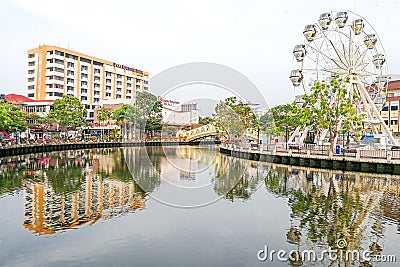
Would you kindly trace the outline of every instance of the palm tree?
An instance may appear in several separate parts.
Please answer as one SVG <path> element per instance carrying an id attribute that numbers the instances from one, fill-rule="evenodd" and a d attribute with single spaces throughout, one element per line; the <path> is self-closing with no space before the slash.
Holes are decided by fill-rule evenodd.
<path id="1" fill-rule="evenodd" d="M 103 106 L 98 112 L 97 118 L 100 123 L 100 125 L 104 122 L 110 120 L 112 116 L 112 115 L 111 111 L 106 110 Z M 102 126 L 102 140 L 104 137 L 104 129 Z"/>

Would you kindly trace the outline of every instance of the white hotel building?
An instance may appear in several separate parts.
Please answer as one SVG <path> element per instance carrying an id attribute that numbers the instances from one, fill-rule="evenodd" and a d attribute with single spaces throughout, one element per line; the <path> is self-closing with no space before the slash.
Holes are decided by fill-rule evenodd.
<path id="1" fill-rule="evenodd" d="M 100 101 L 105 100 L 131 99 L 135 97 L 135 93 L 141 91 L 148 91 L 148 82 L 149 76 L 148 72 L 129 67 L 119 64 L 55 46 L 42 45 L 27 52 L 28 56 L 27 95 L 30 98 L 36 100 L 54 100 L 60 98 L 65 94 L 77 97 L 85 106 L 88 111 L 88 120 L 93 122 L 94 114 L 94 109 L 100 107 Z"/>

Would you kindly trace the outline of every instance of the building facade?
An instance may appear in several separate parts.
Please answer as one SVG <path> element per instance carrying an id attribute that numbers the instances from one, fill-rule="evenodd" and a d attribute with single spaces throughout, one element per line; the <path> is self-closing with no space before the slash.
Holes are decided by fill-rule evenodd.
<path id="1" fill-rule="evenodd" d="M 94 109 L 100 107 L 100 100 L 125 99 L 131 99 L 135 97 L 135 93 L 141 91 L 148 91 L 148 85 L 149 73 L 144 71 L 87 55 L 67 49 L 59 47 L 47 45 L 43 45 L 27 51 L 28 70 L 27 77 L 27 96 L 32 99 L 37 100 L 54 100 L 60 98 L 65 94 L 77 97 L 82 103 L 88 111 L 88 121 L 94 121 Z"/>
<path id="2" fill-rule="evenodd" d="M 394 76 L 388 84 L 386 99 L 386 103 L 383 107 L 381 112 L 381 116 L 386 124 L 388 125 L 393 134 L 396 139 L 400 139 L 400 129 L 399 124 L 400 116 L 399 112 L 400 92 L 400 77 Z"/>

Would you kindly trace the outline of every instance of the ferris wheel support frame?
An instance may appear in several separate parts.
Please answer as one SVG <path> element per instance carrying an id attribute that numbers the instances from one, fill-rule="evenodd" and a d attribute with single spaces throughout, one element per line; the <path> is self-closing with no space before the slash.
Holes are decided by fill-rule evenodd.
<path id="1" fill-rule="evenodd" d="M 356 79 L 356 83 L 355 84 L 357 88 L 358 86 L 358 92 L 360 92 L 361 97 L 365 97 L 363 102 L 368 106 L 364 109 L 366 110 L 370 120 L 372 121 L 374 120 L 374 116 L 371 112 L 370 108 L 372 108 L 372 111 L 377 115 L 375 116 L 378 121 L 378 125 L 382 126 L 388 138 L 392 141 L 393 145 L 397 145 L 397 141 L 396 140 L 393 136 L 388 126 L 384 121 L 380 114 L 380 113 L 377 108 L 370 96 L 363 87 L 361 82 L 358 77 L 352 77 Z M 375 123 L 371 123 L 375 129 L 376 133 L 378 133 Z"/>

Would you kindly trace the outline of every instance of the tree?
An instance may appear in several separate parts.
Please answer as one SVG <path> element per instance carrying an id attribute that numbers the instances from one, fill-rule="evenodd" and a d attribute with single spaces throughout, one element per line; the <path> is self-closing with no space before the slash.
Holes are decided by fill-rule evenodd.
<path id="1" fill-rule="evenodd" d="M 306 94 L 302 97 L 305 102 L 306 107 L 299 110 L 300 123 L 306 126 L 321 129 L 328 129 L 330 138 L 330 149 L 333 153 L 335 141 L 339 133 L 345 128 L 347 132 L 352 133 L 357 137 L 362 129 L 361 122 L 362 117 L 357 112 L 355 103 L 358 103 L 358 95 L 354 92 L 350 92 L 346 89 L 349 82 L 349 77 L 345 80 L 336 75 L 329 81 L 314 81 L 311 87 L 310 94 Z"/>
<path id="2" fill-rule="evenodd" d="M 19 106 L 16 105 L 11 103 L 4 102 L 0 102 L 0 130 L 7 130 L 12 131 L 17 129 L 20 130 L 25 130 L 27 127 L 26 122 L 25 124 L 26 119 L 25 115 Z"/>
<path id="3" fill-rule="evenodd" d="M 110 120 L 112 117 L 112 112 L 107 110 L 103 107 L 98 111 L 97 118 L 100 123 L 101 124 L 106 121 Z M 102 127 L 102 139 L 104 135 L 104 126 L 100 126 Z"/>
<path id="4" fill-rule="evenodd" d="M 300 125 L 299 110 L 293 102 L 292 104 L 288 104 L 280 105 L 271 108 L 266 111 L 260 118 L 260 127 L 261 131 L 269 135 L 276 136 L 281 136 L 285 133 L 287 135 L 292 132 L 296 129 L 296 127 Z"/>
<path id="5" fill-rule="evenodd" d="M 204 117 L 200 117 L 199 120 L 199 124 L 207 125 L 208 124 L 212 124 L 214 123 L 214 119 L 212 117 L 206 116 Z"/>
<path id="6" fill-rule="evenodd" d="M 221 128 L 226 131 L 231 136 L 238 138 L 243 138 L 245 133 L 246 129 L 257 129 L 259 124 L 256 116 L 249 106 L 240 101 L 237 100 L 236 97 L 230 97 L 221 102 L 215 107 L 215 114 L 213 114 L 213 120 L 215 121 L 215 125 L 219 128 Z"/>
<path id="7" fill-rule="evenodd" d="M 136 97 L 135 101 L 133 105 L 124 105 L 118 109 L 114 110 L 113 114 L 113 118 L 117 121 L 118 124 L 122 125 L 126 128 L 126 124 L 133 124 L 135 129 L 137 128 L 142 131 L 161 131 L 162 127 L 161 123 L 162 117 L 162 102 L 158 100 L 156 96 L 151 94 L 147 92 L 139 92 Z"/>
<path id="8" fill-rule="evenodd" d="M 161 122 L 162 120 L 162 102 L 158 100 L 156 96 L 147 92 L 139 92 L 135 100 L 135 104 L 134 104 L 132 112 L 132 116 L 135 122 L 135 126 L 142 130 L 154 132 L 155 131 L 160 131 L 162 128 Z"/>
<path id="9" fill-rule="evenodd" d="M 49 119 L 60 125 L 65 132 L 67 132 L 69 128 L 73 128 L 85 125 L 86 110 L 79 100 L 78 98 L 71 96 L 67 95 L 63 95 L 63 97 L 54 101 L 52 111 L 51 109 L 48 115 Z"/>

